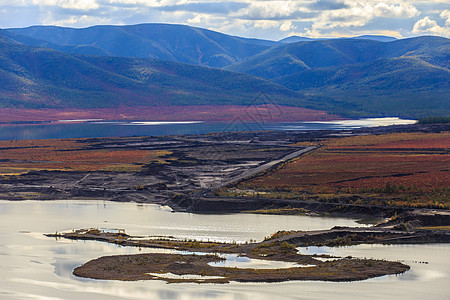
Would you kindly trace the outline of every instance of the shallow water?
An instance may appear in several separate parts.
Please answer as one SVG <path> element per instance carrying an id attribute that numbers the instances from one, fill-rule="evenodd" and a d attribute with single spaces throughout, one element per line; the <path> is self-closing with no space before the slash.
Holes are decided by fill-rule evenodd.
<path id="1" fill-rule="evenodd" d="M 92 241 L 54 240 L 41 234 L 86 227 L 125 228 L 130 235 L 171 235 L 181 238 L 198 238 L 213 240 L 245 242 L 251 239 L 260 240 L 278 230 L 291 230 L 325 229 L 336 225 L 357 226 L 356 220 L 337 218 L 327 218 L 296 216 L 277 216 L 240 214 L 218 215 L 203 215 L 183 213 L 172 213 L 170 209 L 153 205 L 96 201 L 54 201 L 42 202 L 34 201 L 14 202 L 0 201 L 0 299 L 181 299 L 240 299 L 322 299 L 326 297 L 334 299 L 359 299 L 365 297 L 384 299 L 388 298 L 397 299 L 444 299 L 450 297 L 448 282 L 450 275 L 449 245 L 361 246 L 341 248 L 308 248 L 303 251 L 316 251 L 343 256 L 385 258 L 393 260 L 403 260 L 412 267 L 411 271 L 399 276 L 389 276 L 360 282 L 346 283 L 311 282 L 294 282 L 270 284 L 247 284 L 233 283 L 224 285 L 204 284 L 166 284 L 162 281 L 119 282 L 82 279 L 74 277 L 71 273 L 76 266 L 96 257 L 107 255 L 141 253 L 155 250 L 124 247 Z"/>
<path id="2" fill-rule="evenodd" d="M 217 267 L 239 268 L 256 269 L 278 269 L 283 268 L 302 267 L 306 267 L 311 265 L 301 265 L 294 263 L 290 262 L 276 261 L 263 260 L 259 259 L 253 259 L 246 257 L 241 257 L 236 254 L 220 254 L 218 255 L 226 259 L 224 261 L 208 263 L 210 266 Z"/>

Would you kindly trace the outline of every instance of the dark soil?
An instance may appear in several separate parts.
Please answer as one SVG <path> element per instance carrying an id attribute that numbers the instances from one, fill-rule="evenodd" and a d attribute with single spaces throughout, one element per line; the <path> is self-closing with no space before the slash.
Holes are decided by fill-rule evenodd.
<path id="1" fill-rule="evenodd" d="M 210 255 L 203 256 L 195 255 L 149 254 L 141 254 L 137 255 L 127 255 L 102 257 L 91 261 L 75 269 L 73 273 L 77 276 L 98 279 L 134 281 L 139 280 L 164 280 L 170 283 L 190 282 L 205 283 L 227 283 L 231 281 L 244 282 L 277 282 L 299 280 L 344 281 L 362 280 L 385 275 L 399 274 L 407 271 L 410 267 L 398 262 L 390 262 L 381 260 L 344 258 L 339 260 L 320 263 L 316 266 L 281 269 L 245 269 L 209 266 L 208 263 L 222 260 L 218 257 Z M 176 279 L 164 278 L 164 273 L 170 273 L 178 275 L 190 275 L 213 276 L 219 278 L 193 279 Z"/>

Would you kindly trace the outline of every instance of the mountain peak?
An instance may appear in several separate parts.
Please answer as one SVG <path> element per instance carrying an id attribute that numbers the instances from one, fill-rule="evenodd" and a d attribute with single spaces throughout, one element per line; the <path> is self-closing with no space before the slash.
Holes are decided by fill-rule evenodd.
<path id="1" fill-rule="evenodd" d="M 314 39 L 306 37 L 296 36 L 291 36 L 287 37 L 278 41 L 280 43 L 293 43 L 300 42 L 313 41 Z"/>
<path id="2" fill-rule="evenodd" d="M 362 39 L 373 40 L 383 42 L 391 42 L 397 40 L 397 38 L 389 36 L 379 35 L 363 35 L 359 36 L 353 37 L 353 39 Z"/>

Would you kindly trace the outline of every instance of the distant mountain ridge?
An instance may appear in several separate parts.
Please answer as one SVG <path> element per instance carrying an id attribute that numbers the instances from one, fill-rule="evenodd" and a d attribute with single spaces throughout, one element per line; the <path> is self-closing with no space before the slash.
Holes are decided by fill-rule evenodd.
<path id="1" fill-rule="evenodd" d="M 128 106 L 144 103 L 172 105 L 201 104 L 246 104 L 253 93 L 271 91 L 275 103 L 323 110 L 349 117 L 362 116 L 398 116 L 417 117 L 440 114 L 450 114 L 450 40 L 442 37 L 428 36 L 405 39 L 369 35 L 350 38 L 324 39 L 311 39 L 293 36 L 277 42 L 265 40 L 241 38 L 191 26 L 164 24 L 142 24 L 126 26 L 96 26 L 80 29 L 46 26 L 1 30 L 2 49 L 16 49 L 0 53 L 1 106 L 29 105 L 70 106 L 116 106 L 122 98 Z"/>
<path id="2" fill-rule="evenodd" d="M 53 108 L 79 108 L 102 107 L 177 105 L 199 105 L 212 104 L 225 105 L 236 104 L 243 105 L 250 104 L 259 93 L 264 92 L 268 94 L 279 103 L 302 103 L 302 95 L 272 82 L 244 74 L 174 62 L 150 59 L 73 55 L 51 49 L 34 47 L 20 44 L 0 34 L 0 103 L 0 107 Z"/>
<path id="3" fill-rule="evenodd" d="M 286 38 L 282 39 L 277 42 L 282 43 L 293 43 L 309 41 L 329 40 L 338 39 L 361 39 L 378 41 L 383 42 L 389 42 L 397 40 L 397 38 L 388 36 L 378 35 L 365 35 L 352 37 L 338 38 L 311 38 L 299 36 L 290 36 Z"/>
<path id="4" fill-rule="evenodd" d="M 149 23 L 143 24 L 119 26 L 109 25 L 100 25 L 84 28 L 73 28 L 53 26 L 33 26 L 25 28 L 19 28 L 3 29 L 12 38 L 26 45 L 50 48 L 67 53 L 78 54 L 161 59 L 219 68 L 236 63 L 261 52 L 271 47 L 287 43 L 305 41 L 324 40 L 294 36 L 283 39 L 277 42 L 268 40 L 232 36 L 209 30 L 185 25 Z M 358 39 L 380 40 L 387 41 L 396 39 L 391 37 L 367 35 L 353 38 Z"/>
<path id="5" fill-rule="evenodd" d="M 346 115 L 370 116 L 374 114 L 387 115 L 388 111 L 394 114 L 416 116 L 437 115 L 435 114 L 445 115 L 450 114 L 450 71 L 446 68 L 433 65 L 413 56 L 403 58 L 386 58 L 364 63 L 334 67 L 310 69 L 297 73 L 274 79 L 273 81 L 281 84 L 291 89 L 314 95 L 334 99 L 333 103 L 324 103 L 322 109 Z"/>
<path id="6" fill-rule="evenodd" d="M 371 40 L 359 39 L 345 39 L 323 40 L 304 42 L 291 43 L 273 47 L 243 61 L 226 67 L 225 69 L 249 74 L 270 79 L 291 74 L 309 69 L 328 67 L 341 66 L 374 61 L 381 58 L 408 57 L 414 56 L 419 57 L 428 62 L 447 68 L 449 67 L 450 45 L 450 40 L 445 38 L 437 37 L 425 37 L 397 40 L 390 42 L 380 42 Z"/>
<path id="7" fill-rule="evenodd" d="M 352 37 L 352 39 L 362 39 L 378 41 L 383 42 L 391 42 L 397 40 L 397 38 L 389 36 L 377 35 L 364 35 L 360 36 Z"/>
<path id="8" fill-rule="evenodd" d="M 26 28 L 6 29 L 8 33 L 18 35 L 21 42 L 28 45 L 46 47 L 74 54 L 89 54 L 109 56 L 145 58 L 151 58 L 174 61 L 219 68 L 239 61 L 245 58 L 256 54 L 278 43 L 272 41 L 255 39 L 249 39 L 227 35 L 209 30 L 185 25 L 161 24 L 141 24 L 122 26 L 102 25 L 79 29 L 51 26 L 34 26 Z M 34 38 L 34 41 L 27 40 L 22 37 Z"/>
<path id="9" fill-rule="evenodd" d="M 291 43 L 273 47 L 243 61 L 226 67 L 226 70 L 244 73 L 267 79 L 308 95 L 334 100 L 323 102 L 322 109 L 347 116 L 366 116 L 396 114 L 400 115 L 417 116 L 432 115 L 438 113 L 445 115 L 450 113 L 450 40 L 442 37 L 425 36 L 414 38 L 397 40 L 390 42 L 382 42 L 364 39 L 338 39 Z"/>

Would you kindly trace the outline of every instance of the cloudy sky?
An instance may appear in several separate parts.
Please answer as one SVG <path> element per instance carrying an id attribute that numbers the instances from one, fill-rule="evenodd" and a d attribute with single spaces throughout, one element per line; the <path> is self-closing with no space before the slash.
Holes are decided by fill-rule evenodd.
<path id="1" fill-rule="evenodd" d="M 33 0 L 0 0 L 0 28 L 23 27 L 34 25 L 54 25 L 72 27 L 85 27 L 101 24 L 113 24 L 117 25 L 145 23 L 176 23 L 200 27 L 240 36 L 261 38 L 277 40 L 292 35 L 315 37 L 353 36 L 367 34 L 379 34 L 400 37 L 407 37 L 427 34 L 450 37 L 450 0 L 355 0 L 300 0 L 288 1 L 254 0 L 228 1 L 206 0 Z"/>

